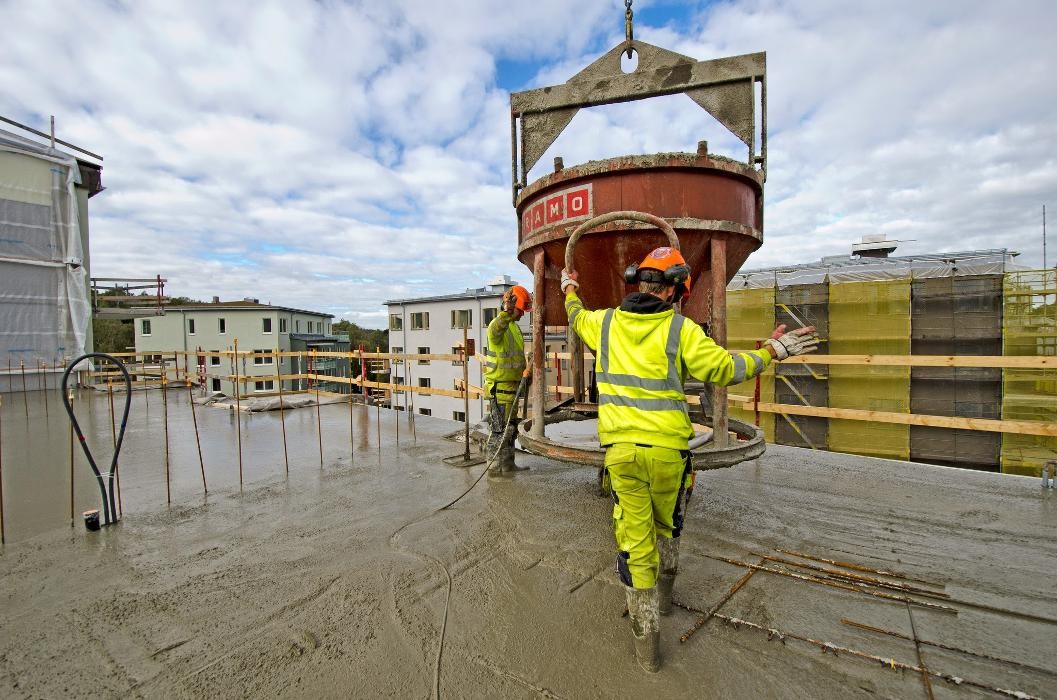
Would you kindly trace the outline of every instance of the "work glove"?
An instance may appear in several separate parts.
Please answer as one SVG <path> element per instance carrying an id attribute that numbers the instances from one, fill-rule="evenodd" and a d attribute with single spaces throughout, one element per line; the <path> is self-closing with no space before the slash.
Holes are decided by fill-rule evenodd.
<path id="1" fill-rule="evenodd" d="M 579 289 L 578 278 L 578 273 L 574 270 L 570 271 L 570 270 L 563 269 L 561 275 L 560 288 L 563 294 L 567 292 L 567 287 L 572 287 L 575 289 Z"/>
<path id="2" fill-rule="evenodd" d="M 502 302 L 502 310 L 507 313 L 512 315 L 517 306 L 517 299 L 513 292 L 508 290 L 504 295 Z"/>
<path id="3" fill-rule="evenodd" d="M 774 352 L 776 360 L 783 360 L 791 356 L 802 355 L 816 351 L 820 339 L 814 326 L 803 327 L 790 332 L 786 333 L 784 324 L 776 328 L 772 336 L 764 341 Z"/>

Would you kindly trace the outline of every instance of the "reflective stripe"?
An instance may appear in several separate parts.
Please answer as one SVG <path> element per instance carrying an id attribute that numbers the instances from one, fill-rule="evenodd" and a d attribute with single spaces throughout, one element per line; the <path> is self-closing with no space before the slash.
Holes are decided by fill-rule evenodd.
<path id="1" fill-rule="evenodd" d="M 642 378 L 632 375 L 612 373 L 596 373 L 596 383 L 606 383 L 618 386 L 625 386 L 638 388 L 646 390 L 661 391 L 671 388 L 668 377 L 664 379 L 648 378 Z"/>
<path id="2" fill-rule="evenodd" d="M 673 317 L 670 327 L 666 347 L 666 353 L 669 361 L 668 374 L 669 387 L 674 391 L 682 392 L 683 387 L 676 363 L 676 357 L 680 340 L 681 329 L 684 321 L 684 317 L 676 313 Z"/>
<path id="3" fill-rule="evenodd" d="M 734 366 L 734 373 L 730 384 L 737 384 L 746 380 L 746 363 L 744 357 L 739 354 L 731 354 Z"/>
<path id="4" fill-rule="evenodd" d="M 569 312 L 568 316 L 570 324 L 574 323 L 579 314 L 583 311 L 583 307 L 578 305 Z"/>
<path id="5" fill-rule="evenodd" d="M 764 369 L 764 364 L 762 359 L 756 355 L 751 353 L 747 355 L 752 359 L 754 367 L 750 376 L 754 377 L 760 374 Z"/>
<path id="6" fill-rule="evenodd" d="M 686 413 L 687 405 L 685 400 L 681 400 L 662 398 L 635 398 L 619 395 L 604 394 L 599 391 L 599 405 L 611 405 L 635 408 L 648 411 L 674 410 Z"/>
<path id="7" fill-rule="evenodd" d="M 645 378 L 627 374 L 608 372 L 609 360 L 609 333 L 612 320 L 613 310 L 609 309 L 603 318 L 599 357 L 600 370 L 596 376 L 597 383 L 636 388 L 654 392 L 673 391 L 682 394 L 683 388 L 677 365 L 677 356 L 684 317 L 677 314 L 673 316 L 666 342 L 665 351 L 668 361 L 668 370 L 666 378 Z M 688 408 L 685 399 L 663 398 L 634 398 L 607 392 L 599 386 L 599 404 L 637 408 L 641 410 L 654 411 L 676 410 L 686 415 Z"/>
<path id="8" fill-rule="evenodd" d="M 599 360 L 600 371 L 596 377 L 597 382 L 604 382 L 621 386 L 628 386 L 657 391 L 666 390 L 681 392 L 683 388 L 681 378 L 678 371 L 676 359 L 684 317 L 677 314 L 673 315 L 666 343 L 665 351 L 668 361 L 668 371 L 666 379 L 642 378 L 632 375 L 608 372 L 609 360 L 609 334 L 614 310 L 609 308 L 604 316 L 601 330 Z"/>
<path id="9" fill-rule="evenodd" d="M 608 373 L 609 357 L 609 333 L 614 309 L 607 309 L 604 315 L 601 328 L 600 345 L 600 369 L 603 374 Z"/>
<path id="10" fill-rule="evenodd" d="M 518 357 L 521 353 L 515 349 L 516 350 L 510 351 L 497 353 L 489 349 L 485 349 L 485 355 L 493 357 Z"/>

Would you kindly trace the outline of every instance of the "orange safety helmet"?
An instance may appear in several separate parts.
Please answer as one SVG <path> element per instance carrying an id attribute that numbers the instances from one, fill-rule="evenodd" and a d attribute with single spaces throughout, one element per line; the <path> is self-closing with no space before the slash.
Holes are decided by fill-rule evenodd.
<path id="1" fill-rule="evenodd" d="M 516 302 L 516 307 L 523 312 L 527 313 L 532 311 L 532 301 L 531 296 L 527 289 L 520 285 L 515 285 L 504 294 L 504 300 L 511 297 L 515 298 Z"/>
<path id="2" fill-rule="evenodd" d="M 640 264 L 631 264 L 625 271 L 625 280 L 629 285 L 640 281 L 657 282 L 676 287 L 674 301 L 685 300 L 689 295 L 691 287 L 691 269 L 679 251 L 670 247 L 659 247 L 650 252 Z"/>

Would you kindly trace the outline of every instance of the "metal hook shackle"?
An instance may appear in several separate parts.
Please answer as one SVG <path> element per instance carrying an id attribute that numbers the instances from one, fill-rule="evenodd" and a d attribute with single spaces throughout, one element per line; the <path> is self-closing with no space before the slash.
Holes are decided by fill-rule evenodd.
<path id="1" fill-rule="evenodd" d="M 565 257 L 565 269 L 571 271 L 575 269 L 573 265 L 576 244 L 581 236 L 592 229 L 602 225 L 616 221 L 635 221 L 652 225 L 661 230 L 666 236 L 671 247 L 678 251 L 681 247 L 674 229 L 665 219 L 649 213 L 628 210 L 611 212 L 594 217 L 584 222 L 577 227 L 570 236 L 566 244 Z"/>

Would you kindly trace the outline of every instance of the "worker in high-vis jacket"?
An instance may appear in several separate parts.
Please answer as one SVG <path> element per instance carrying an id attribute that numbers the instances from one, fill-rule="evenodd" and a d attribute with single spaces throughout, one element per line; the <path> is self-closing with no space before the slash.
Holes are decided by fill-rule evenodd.
<path id="1" fill-rule="evenodd" d="M 761 374 L 771 361 L 816 350 L 819 339 L 812 326 L 787 333 L 781 325 L 759 350 L 731 354 L 708 337 L 700 326 L 677 313 L 673 305 L 689 295 L 692 274 L 678 250 L 664 246 L 649 253 L 641 264 L 630 266 L 625 272 L 625 282 L 638 285 L 638 291 L 626 296 L 618 309 L 586 310 L 576 292 L 579 286 L 576 271 L 562 270 L 561 284 L 570 326 L 595 353 L 599 439 L 606 451 L 604 463 L 614 498 L 613 524 L 618 553 L 616 560 L 617 573 L 624 585 L 639 664 L 650 673 L 659 670 L 659 615 L 671 613 L 673 583 L 678 569 L 678 545 L 685 506 L 682 499 L 694 485 L 688 442 L 693 435 L 683 384 L 688 375 L 719 386 L 734 385 Z"/>
<path id="2" fill-rule="evenodd" d="M 516 285 L 503 294 L 501 312 L 488 324 L 485 369 L 485 389 L 490 401 L 490 412 L 489 419 L 490 433 L 486 446 L 486 455 L 492 462 L 489 471 L 490 476 L 509 475 L 528 468 L 517 467 L 514 460 L 514 442 L 516 438 L 518 421 L 514 403 L 519 383 L 526 368 L 526 363 L 523 334 L 517 322 L 526 312 L 531 312 L 531 296 L 525 287 Z"/>

